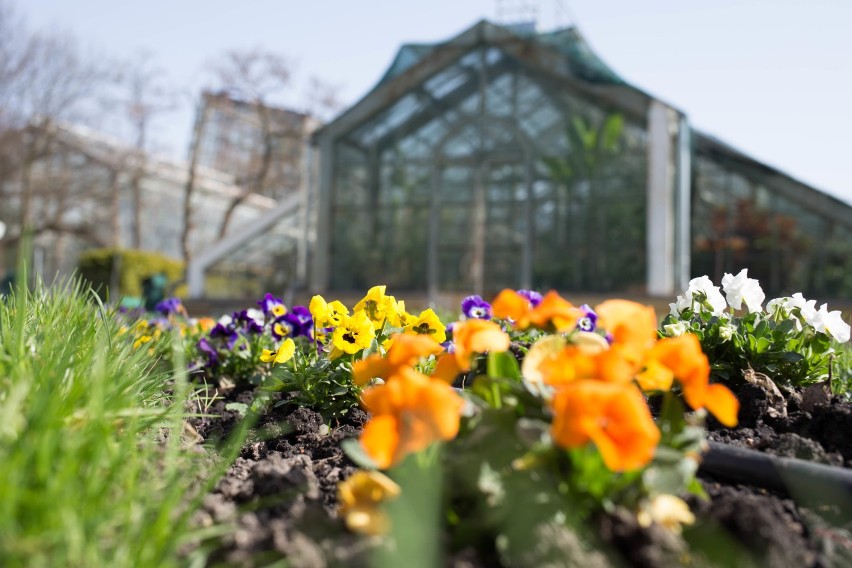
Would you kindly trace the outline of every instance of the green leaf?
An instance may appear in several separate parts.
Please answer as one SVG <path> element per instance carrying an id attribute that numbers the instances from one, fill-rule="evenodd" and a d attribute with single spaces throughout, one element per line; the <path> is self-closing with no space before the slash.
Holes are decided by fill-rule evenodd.
<path id="1" fill-rule="evenodd" d="M 487 367 L 487 373 L 490 378 L 507 378 L 517 381 L 521 380 L 520 368 L 514 356 L 511 352 L 492 352 L 488 354 Z"/>
<path id="2" fill-rule="evenodd" d="M 247 414 L 249 407 L 247 404 L 238 402 L 230 402 L 225 405 L 225 410 L 236 412 L 243 416 Z"/>
<path id="3" fill-rule="evenodd" d="M 367 454 L 358 440 L 354 438 L 347 438 L 342 441 L 340 445 L 345 454 L 357 465 L 364 469 L 378 469 L 378 467 L 371 457 Z"/>

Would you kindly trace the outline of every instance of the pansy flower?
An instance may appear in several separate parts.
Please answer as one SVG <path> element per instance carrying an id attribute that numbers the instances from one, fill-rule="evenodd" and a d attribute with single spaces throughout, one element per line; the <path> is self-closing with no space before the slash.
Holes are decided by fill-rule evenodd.
<path id="1" fill-rule="evenodd" d="M 542 302 L 543 296 L 539 292 L 532 290 L 528 290 L 522 289 L 517 291 L 517 293 L 528 301 L 532 307 L 536 307 Z"/>
<path id="2" fill-rule="evenodd" d="M 406 333 L 414 333 L 423 335 L 427 335 L 433 339 L 436 343 L 441 343 L 445 341 L 446 337 L 445 330 L 445 326 L 440 320 L 435 312 L 431 308 L 422 311 L 418 317 L 412 321 L 404 328 Z"/>
<path id="3" fill-rule="evenodd" d="M 335 350 L 343 353 L 352 354 L 369 347 L 375 336 L 375 329 L 372 321 L 364 311 L 359 311 L 350 316 L 344 315 L 338 326 L 334 329 L 331 340 Z M 333 359 L 335 354 L 331 354 Z"/>
<path id="4" fill-rule="evenodd" d="M 657 319 L 653 307 L 626 300 L 614 299 L 605 301 L 596 307 L 599 325 L 612 335 L 611 349 L 626 360 L 631 366 L 634 372 L 640 369 L 646 354 L 655 344 L 657 337 Z"/>
<path id="5" fill-rule="evenodd" d="M 343 519 L 348 529 L 356 533 L 374 536 L 385 534 L 389 528 L 387 517 L 381 509 L 383 503 L 397 498 L 401 491 L 400 487 L 388 477 L 378 471 L 359 470 L 343 482 L 339 482 L 337 494 L 339 506 L 339 514 Z"/>
<path id="6" fill-rule="evenodd" d="M 558 388 L 551 403 L 554 414 L 551 430 L 551 436 L 556 444 L 565 448 L 580 448 L 592 441 L 600 453 L 605 465 L 612 471 L 633 470 L 647 465 L 651 460 L 660 438 L 660 431 L 656 426 L 646 403 L 639 390 L 631 384 L 620 384 L 589 380 L 577 380 Z"/>
<path id="7" fill-rule="evenodd" d="M 385 294 L 386 289 L 385 285 L 371 287 L 366 296 L 359 301 L 353 308 L 353 312 L 364 311 L 369 318 L 377 327 L 381 327 L 387 319 L 393 319 L 397 305 L 395 298 Z"/>
<path id="8" fill-rule="evenodd" d="M 272 362 L 275 364 L 281 364 L 291 359 L 295 353 L 295 344 L 292 339 L 287 338 L 280 346 L 277 351 L 275 351 L 264 349 L 259 359 L 264 362 Z"/>
<path id="9" fill-rule="evenodd" d="M 532 327 L 560 332 L 566 332 L 575 328 L 578 318 L 582 315 L 582 311 L 563 298 L 556 291 L 550 291 L 535 305 L 526 297 L 510 289 L 504 289 L 495 299 L 492 305 L 494 315 L 499 318 L 510 320 L 517 329 L 522 330 Z"/>
<path id="10" fill-rule="evenodd" d="M 579 307 L 583 314 L 578 318 L 576 326 L 578 330 L 585 332 L 592 332 L 596 330 L 598 317 L 596 312 L 587 304 L 584 304 Z"/>
<path id="11" fill-rule="evenodd" d="M 307 309 L 301 306 L 297 306 L 291 311 L 286 314 L 281 318 L 273 322 L 273 333 L 277 324 L 282 324 L 283 328 L 288 331 L 290 337 L 297 337 L 301 336 L 310 337 L 312 329 L 312 319 Z M 305 312 L 304 314 L 296 311 L 296 309 L 301 307 Z"/>
<path id="12" fill-rule="evenodd" d="M 248 334 L 259 334 L 263 333 L 264 315 L 260 310 L 252 309 L 248 309 L 233 313 L 233 323 L 237 331 L 241 331 Z"/>
<path id="13" fill-rule="evenodd" d="M 644 390 L 651 390 L 655 385 L 664 388 L 675 379 L 681 384 L 684 399 L 689 406 L 696 410 L 705 408 L 725 426 L 732 427 L 736 425 L 739 403 L 734 394 L 723 384 L 709 384 L 710 365 L 706 355 L 702 352 L 699 340 L 694 334 L 688 333 L 677 337 L 660 339 L 649 354 L 647 368 L 637 379 Z"/>
<path id="14" fill-rule="evenodd" d="M 221 338 L 225 343 L 228 350 L 232 350 L 239 338 L 239 335 L 233 326 L 231 318 L 227 316 L 214 325 L 209 334 L 211 338 Z"/>
<path id="15" fill-rule="evenodd" d="M 153 309 L 166 317 L 172 315 L 185 315 L 186 312 L 179 298 L 175 297 L 171 297 L 163 300 L 157 303 Z"/>
<path id="16" fill-rule="evenodd" d="M 385 356 L 375 353 L 364 359 L 353 364 L 353 382 L 360 387 L 366 384 L 372 379 L 377 378 L 385 380 L 389 379 L 404 368 L 411 368 L 422 358 L 442 352 L 442 347 L 426 335 L 408 334 L 394 334 L 391 346 Z"/>
<path id="17" fill-rule="evenodd" d="M 285 313 L 285 316 L 272 322 L 270 331 L 273 337 L 277 340 L 289 337 L 294 337 L 296 334 L 296 329 L 292 322 L 288 321 Z"/>
<path id="18" fill-rule="evenodd" d="M 341 302 L 337 300 L 327 303 L 323 297 L 319 295 L 315 295 L 311 300 L 309 306 L 309 310 L 313 318 L 315 327 L 319 329 L 336 326 L 340 324 L 343 318 L 349 314 L 349 309 Z"/>
<path id="19" fill-rule="evenodd" d="M 490 352 L 503 352 L 509 349 L 511 342 L 509 337 L 500 327 L 497 323 L 487 320 L 471 319 L 454 323 L 453 331 L 453 349 L 438 359 L 433 375 L 450 384 L 460 372 L 466 372 L 470 370 L 476 354 Z"/>
<path id="20" fill-rule="evenodd" d="M 207 357 L 206 367 L 213 368 L 217 366 L 219 362 L 218 352 L 210 343 L 206 337 L 202 337 L 196 344 L 197 349 Z"/>
<path id="21" fill-rule="evenodd" d="M 274 296 L 270 293 L 266 293 L 263 299 L 256 302 L 267 318 L 277 319 L 283 316 L 287 313 L 287 308 L 281 299 Z"/>
<path id="22" fill-rule="evenodd" d="M 383 384 L 369 388 L 362 395 L 362 405 L 373 415 L 365 426 L 359 440 L 365 451 L 380 469 L 385 469 L 399 463 L 406 455 L 425 449 L 436 441 L 453 439 L 457 435 L 464 401 L 448 384 L 425 376 L 410 369 L 402 369 L 393 379 Z"/>
<path id="23" fill-rule="evenodd" d="M 462 314 L 468 319 L 483 319 L 490 320 L 493 316 L 491 304 L 486 301 L 479 295 L 471 295 L 463 299 L 461 303 Z"/>

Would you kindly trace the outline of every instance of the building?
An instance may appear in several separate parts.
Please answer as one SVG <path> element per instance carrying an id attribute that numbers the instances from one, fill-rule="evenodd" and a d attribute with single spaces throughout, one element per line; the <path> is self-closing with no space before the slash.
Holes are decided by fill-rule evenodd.
<path id="1" fill-rule="evenodd" d="M 397 291 L 423 291 L 432 299 L 442 292 L 492 293 L 504 287 L 669 296 L 683 288 L 690 277 L 707 273 L 718 282 L 723 273 L 747 267 L 770 295 L 800 291 L 819 298 L 852 298 L 852 207 L 760 162 L 693 128 L 684 112 L 626 82 L 597 57 L 575 27 L 540 34 L 533 26 L 501 26 L 484 21 L 442 43 L 404 45 L 382 79 L 367 95 L 314 135 L 321 162 L 314 200 L 315 241 L 310 242 L 310 288 L 315 291 L 363 289 L 381 281 Z"/>
<path id="2" fill-rule="evenodd" d="M 159 252 L 176 259 L 182 259 L 184 230 L 187 222 L 185 204 L 189 164 L 142 155 L 119 141 L 81 126 L 61 123 L 48 123 L 19 132 L 16 147 L 41 147 L 30 159 L 17 158 L 15 171 L 5 170 L 0 183 L 0 218 L 9 228 L 1 245 L 17 244 L 23 217 L 34 232 L 33 270 L 49 281 L 56 275 L 70 275 L 76 270 L 79 253 L 85 249 L 107 247 L 132 248 Z M 202 254 L 216 240 L 223 215 L 237 197 L 242 199 L 233 212 L 233 227 L 249 225 L 276 206 L 276 200 L 257 194 L 244 195 L 244 190 L 235 184 L 233 175 L 198 166 L 190 198 L 188 248 L 192 255 Z M 257 286 L 283 286 L 272 265 L 267 262 L 242 269 L 238 279 L 228 274 L 210 280 L 214 293 L 233 295 L 254 294 Z M 11 246 L 6 246 L 5 269 L 13 270 L 16 259 Z"/>
<path id="3" fill-rule="evenodd" d="M 197 113 L 193 144 L 193 151 L 198 153 L 197 164 L 233 175 L 236 185 L 277 200 L 301 189 L 304 182 L 306 151 L 311 134 L 320 126 L 319 121 L 307 114 L 263 104 L 256 101 L 244 101 L 226 92 L 215 92 L 204 91 Z"/>

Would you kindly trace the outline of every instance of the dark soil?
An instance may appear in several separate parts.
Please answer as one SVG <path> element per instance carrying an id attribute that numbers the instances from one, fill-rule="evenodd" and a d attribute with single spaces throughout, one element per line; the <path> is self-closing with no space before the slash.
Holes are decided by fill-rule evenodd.
<path id="1" fill-rule="evenodd" d="M 823 385 L 815 385 L 799 392 L 788 392 L 782 401 L 773 401 L 773 397 L 759 386 L 746 383 L 736 393 L 741 405 L 738 427 L 733 429 L 724 428 L 712 418 L 708 420 L 709 439 L 785 457 L 791 457 L 852 468 L 852 403 L 831 396 Z"/>
<path id="2" fill-rule="evenodd" d="M 202 510 L 193 521 L 200 527 L 226 523 L 229 532 L 212 540 L 211 566 L 265 566 L 285 557 L 288 567 L 368 566 L 377 541 L 348 533 L 336 514 L 336 485 L 357 469 L 340 448 L 342 439 L 357 437 L 368 416 L 358 408 L 328 425 L 315 411 L 281 404 L 265 414 L 242 448 L 239 457 L 213 491 L 205 497 Z M 852 566 L 852 521 L 830 506 L 814 509 L 802 507 L 785 495 L 705 477 L 700 481 L 710 499 L 688 498 L 699 523 L 685 530 L 681 540 L 659 527 L 641 528 L 632 515 L 615 511 L 587 521 L 608 549 L 607 555 L 588 550 L 573 532 L 558 524 L 536 527 L 542 543 L 507 564 L 521 566 L 635 566 L 640 567 L 703 566 L 817 567 Z M 852 463 L 852 405 L 819 393 L 788 393 L 783 406 L 756 386 L 747 383 L 737 394 L 741 402 L 740 427 L 727 429 L 710 419 L 709 439 L 780 455 L 847 467 Z M 192 425 L 208 443 L 223 439 L 242 416 L 225 406 L 231 402 L 251 403 L 254 392 L 233 390 L 205 411 L 219 417 L 196 420 Z M 464 549 L 445 559 L 445 565 L 462 568 L 498 565 L 493 553 L 484 558 L 476 550 Z"/>

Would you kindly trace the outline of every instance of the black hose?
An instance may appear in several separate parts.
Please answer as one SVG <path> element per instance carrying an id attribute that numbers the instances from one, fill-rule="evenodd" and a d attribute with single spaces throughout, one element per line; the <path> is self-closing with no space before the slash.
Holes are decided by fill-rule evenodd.
<path id="1" fill-rule="evenodd" d="M 846 513 L 852 513 L 852 470 L 793 458 L 779 457 L 752 450 L 709 441 L 709 449 L 704 455 L 698 471 L 721 480 L 740 483 L 771 490 L 793 497 L 796 501 L 814 505 L 828 505 L 835 506 Z"/>

